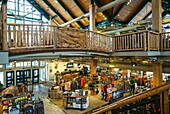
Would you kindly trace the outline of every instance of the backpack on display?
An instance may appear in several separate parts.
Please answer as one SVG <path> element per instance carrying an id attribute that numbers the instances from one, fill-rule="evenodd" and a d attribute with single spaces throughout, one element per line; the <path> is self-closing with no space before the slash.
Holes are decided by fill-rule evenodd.
<path id="1" fill-rule="evenodd" d="M 44 106 L 43 101 L 39 101 L 35 103 L 34 114 L 44 114 Z"/>
<path id="2" fill-rule="evenodd" d="M 31 105 L 28 105 L 24 106 L 24 114 L 34 114 L 33 106 Z"/>

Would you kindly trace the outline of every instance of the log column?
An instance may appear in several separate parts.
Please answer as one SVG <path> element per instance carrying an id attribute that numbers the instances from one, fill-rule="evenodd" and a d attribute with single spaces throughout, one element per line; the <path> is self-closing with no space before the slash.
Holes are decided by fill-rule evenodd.
<path id="1" fill-rule="evenodd" d="M 153 29 L 159 31 L 157 32 L 162 32 L 162 0 L 152 0 L 152 27 Z"/>
<path id="2" fill-rule="evenodd" d="M 93 59 L 91 60 L 90 69 L 90 74 L 96 74 L 97 61 Z"/>
<path id="3" fill-rule="evenodd" d="M 89 7 L 90 17 L 90 31 L 95 31 L 95 5 L 93 4 L 92 3 Z"/>
<path id="4" fill-rule="evenodd" d="M 154 62 L 152 63 L 153 67 L 153 87 L 156 87 L 160 85 L 161 83 L 162 85 L 162 63 L 160 62 Z"/>
<path id="5" fill-rule="evenodd" d="M 4 51 L 8 50 L 7 41 L 7 0 L 3 0 L 2 3 L 2 50 L 6 50 Z"/>

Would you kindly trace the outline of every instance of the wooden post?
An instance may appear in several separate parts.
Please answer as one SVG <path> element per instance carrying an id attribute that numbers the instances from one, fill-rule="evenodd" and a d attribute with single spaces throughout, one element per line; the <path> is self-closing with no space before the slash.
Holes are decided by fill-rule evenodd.
<path id="1" fill-rule="evenodd" d="M 169 114 L 170 113 L 169 104 L 169 96 L 168 91 L 164 91 L 163 95 L 164 93 L 164 105 L 163 103 L 164 107 L 164 114 Z"/>
<path id="2" fill-rule="evenodd" d="M 90 74 L 96 74 L 97 61 L 93 59 L 91 60 L 90 69 Z"/>
<path id="3" fill-rule="evenodd" d="M 160 34 L 162 31 L 162 0 L 152 0 L 152 25 L 153 29 L 159 32 Z"/>
<path id="4" fill-rule="evenodd" d="M 89 8 L 90 16 L 90 29 L 91 31 L 95 31 L 95 5 L 93 4 L 91 4 Z"/>
<path id="5" fill-rule="evenodd" d="M 7 1 L 3 0 L 2 3 L 2 50 L 8 50 L 7 41 Z"/>
<path id="6" fill-rule="evenodd" d="M 154 62 L 152 63 L 153 67 L 153 87 L 156 87 L 160 85 L 161 83 L 162 85 L 162 63 L 160 62 Z"/>
<path id="7" fill-rule="evenodd" d="M 54 27 L 54 40 L 53 38 L 54 42 L 53 40 L 54 44 L 54 48 L 57 48 L 58 44 L 58 28 L 56 27 Z"/>

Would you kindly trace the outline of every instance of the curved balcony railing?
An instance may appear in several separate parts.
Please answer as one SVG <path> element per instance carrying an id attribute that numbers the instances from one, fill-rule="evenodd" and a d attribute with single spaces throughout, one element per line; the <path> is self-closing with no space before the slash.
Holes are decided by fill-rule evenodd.
<path id="1" fill-rule="evenodd" d="M 66 28 L 61 28 L 56 26 L 42 25 L 22 25 L 12 24 L 8 24 L 7 31 L 7 43 L 8 47 L 10 50 L 15 49 L 35 48 L 33 49 L 42 48 L 47 48 L 45 49 L 52 47 L 50 48 L 69 49 L 75 49 L 80 50 L 78 49 L 87 50 L 93 50 L 97 51 L 110 52 L 110 42 L 111 36 L 105 35 L 90 31 L 81 30 Z"/>
<path id="2" fill-rule="evenodd" d="M 136 32 L 112 36 L 101 34 L 95 32 L 82 30 L 67 28 L 63 28 L 55 26 L 45 25 L 26 25 L 12 24 L 8 24 L 7 27 L 7 43 L 8 49 L 12 51 L 17 49 L 21 50 L 30 49 L 34 50 L 43 49 L 41 50 L 56 49 L 80 50 L 108 52 L 131 51 L 163 51 L 170 50 L 170 33 L 158 33 L 150 31 L 145 30 L 145 31 Z"/>

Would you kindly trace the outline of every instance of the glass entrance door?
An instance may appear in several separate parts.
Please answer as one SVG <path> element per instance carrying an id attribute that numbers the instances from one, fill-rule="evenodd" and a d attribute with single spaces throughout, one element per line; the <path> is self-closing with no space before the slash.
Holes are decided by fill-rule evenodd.
<path id="1" fill-rule="evenodd" d="M 39 69 L 32 69 L 32 78 L 33 84 L 38 83 L 39 83 Z"/>
<path id="2" fill-rule="evenodd" d="M 13 86 L 14 86 L 14 71 L 7 71 L 6 74 L 6 87 Z"/>
<path id="3" fill-rule="evenodd" d="M 31 70 L 17 70 L 16 73 L 16 85 L 20 85 L 23 84 L 27 85 L 29 77 L 30 79 L 31 77 Z"/>

